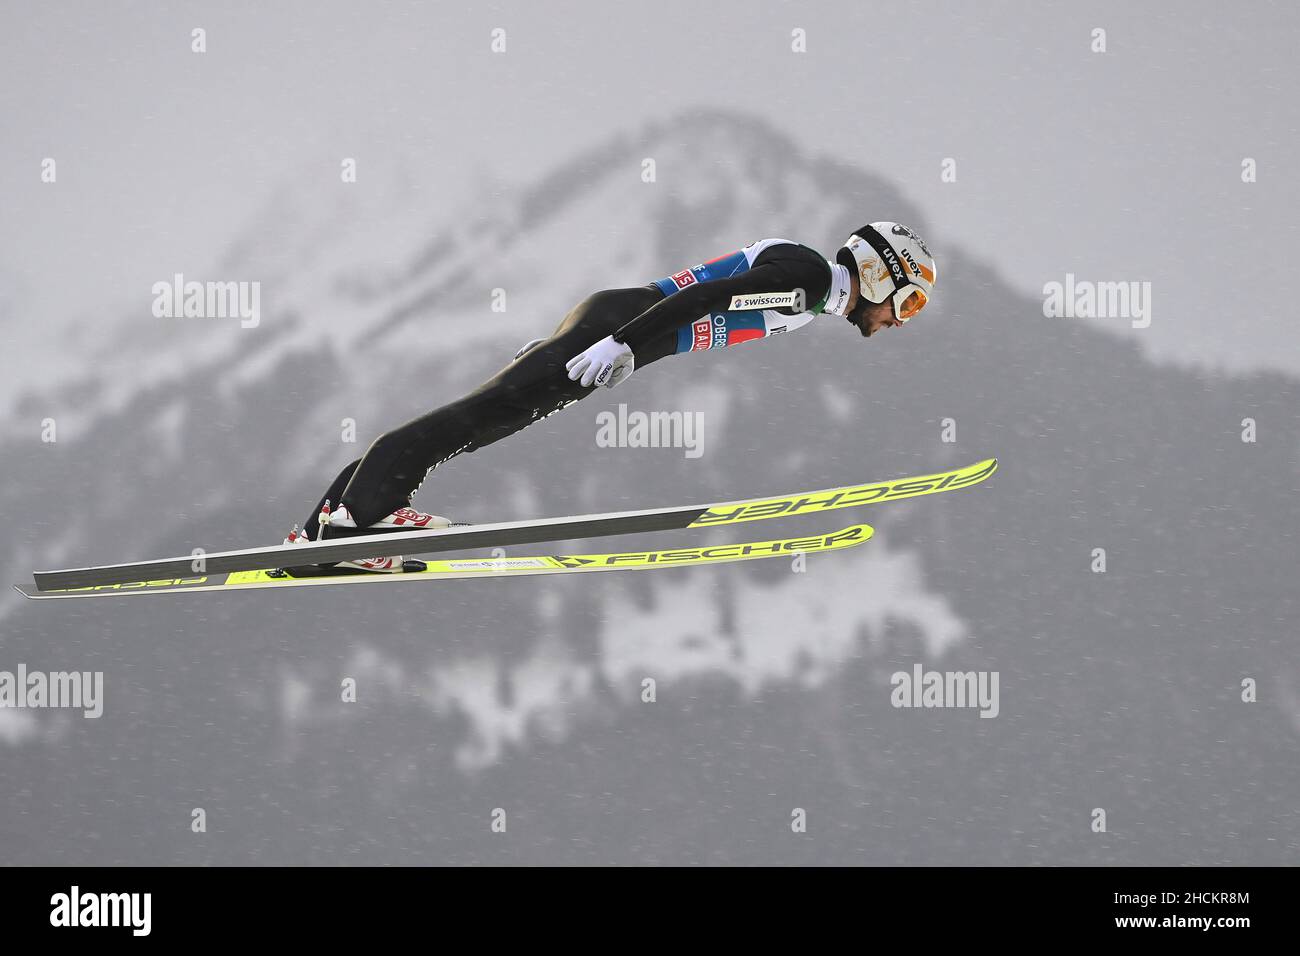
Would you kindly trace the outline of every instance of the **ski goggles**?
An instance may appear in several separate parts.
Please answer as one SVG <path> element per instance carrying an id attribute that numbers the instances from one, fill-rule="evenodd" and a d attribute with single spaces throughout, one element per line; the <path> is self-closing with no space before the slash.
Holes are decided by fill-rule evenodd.
<path id="1" fill-rule="evenodd" d="M 904 323 L 923 309 L 928 301 L 926 294 L 919 286 L 909 284 L 896 291 L 892 296 L 893 307 L 895 316 L 900 323 Z"/>

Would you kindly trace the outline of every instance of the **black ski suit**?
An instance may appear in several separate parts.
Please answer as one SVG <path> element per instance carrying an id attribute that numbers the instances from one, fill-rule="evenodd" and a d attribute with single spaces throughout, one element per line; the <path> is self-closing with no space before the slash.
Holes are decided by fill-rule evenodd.
<path id="1" fill-rule="evenodd" d="M 742 273 L 692 283 L 666 296 L 666 280 L 641 287 L 598 291 L 571 310 L 553 333 L 472 392 L 377 438 L 362 458 L 345 466 L 324 494 L 304 526 L 308 537 L 315 539 L 323 500 L 346 505 L 358 527 L 365 527 L 406 506 L 430 470 L 452 458 L 500 440 L 595 391 L 569 379 L 565 363 L 608 335 L 632 348 L 637 371 L 682 348 L 678 330 L 702 317 L 725 310 L 734 295 L 803 290 L 815 313 L 824 302 L 831 284 L 828 264 L 817 252 L 795 243 L 781 242 L 764 247 Z"/>

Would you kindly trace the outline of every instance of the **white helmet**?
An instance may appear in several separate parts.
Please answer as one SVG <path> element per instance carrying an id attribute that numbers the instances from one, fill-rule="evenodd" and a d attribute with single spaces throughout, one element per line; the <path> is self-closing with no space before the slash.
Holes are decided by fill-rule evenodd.
<path id="1" fill-rule="evenodd" d="M 895 317 L 901 323 L 905 323 L 925 306 L 932 292 L 937 275 L 936 263 L 933 256 L 923 240 L 909 228 L 895 222 L 879 221 L 857 229 L 837 254 L 837 261 L 859 275 L 861 294 L 869 301 L 879 304 L 892 296 Z"/>

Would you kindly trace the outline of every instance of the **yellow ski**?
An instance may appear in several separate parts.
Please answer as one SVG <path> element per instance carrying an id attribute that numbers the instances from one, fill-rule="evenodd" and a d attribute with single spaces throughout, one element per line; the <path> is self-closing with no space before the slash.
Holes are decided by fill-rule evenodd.
<path id="1" fill-rule="evenodd" d="M 462 526 L 442 529 L 332 537 L 306 545 L 265 547 L 202 554 L 199 572 L 212 575 L 292 564 L 319 564 L 405 554 L 425 554 L 664 530 L 715 527 L 771 518 L 803 515 L 940 493 L 982 483 L 998 469 L 997 459 L 990 459 L 939 473 L 781 496 L 700 505 Z M 40 591 L 194 576 L 197 558 L 189 554 L 177 557 L 106 566 L 35 572 L 34 581 Z"/>
<path id="2" fill-rule="evenodd" d="M 90 597 L 286 588 L 543 575 L 697 566 L 841 550 L 869 541 L 874 529 L 862 523 L 830 533 L 799 538 L 663 550 L 577 555 L 550 555 L 522 557 L 446 559 L 428 562 L 425 570 L 392 574 L 364 573 L 293 577 L 281 572 L 257 570 L 88 586 L 61 590 L 46 591 L 15 586 L 26 597 L 39 600 Z"/>

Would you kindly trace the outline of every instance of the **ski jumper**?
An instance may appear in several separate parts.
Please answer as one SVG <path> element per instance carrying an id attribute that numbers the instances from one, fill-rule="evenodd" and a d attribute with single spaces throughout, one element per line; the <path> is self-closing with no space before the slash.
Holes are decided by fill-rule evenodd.
<path id="1" fill-rule="evenodd" d="M 538 343 L 472 392 L 378 437 L 360 459 L 346 466 L 330 486 L 304 526 L 309 538 L 316 538 L 318 515 L 325 499 L 345 505 L 361 529 L 408 505 L 413 494 L 431 470 L 456 456 L 494 443 L 595 391 L 567 378 L 566 362 L 608 335 L 631 347 L 638 370 L 670 355 L 719 349 L 800 328 L 824 310 L 840 313 L 849 293 L 846 279 L 813 249 L 782 239 L 765 239 L 642 287 L 597 291 L 574 308 L 548 338 Z M 805 310 L 756 308 L 732 309 L 734 297 L 797 291 L 803 294 Z"/>

